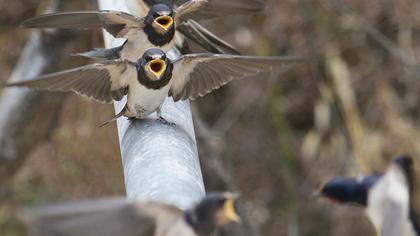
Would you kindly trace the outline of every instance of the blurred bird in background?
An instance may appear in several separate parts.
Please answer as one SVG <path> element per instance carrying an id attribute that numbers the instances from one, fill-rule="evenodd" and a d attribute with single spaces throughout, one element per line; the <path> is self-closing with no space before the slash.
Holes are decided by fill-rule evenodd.
<path id="1" fill-rule="evenodd" d="M 418 218 L 414 210 L 411 206 L 411 194 L 413 191 L 413 161 L 411 157 L 407 156 L 399 156 L 394 159 L 385 173 L 369 175 L 359 179 L 353 178 L 337 177 L 327 182 L 321 189 L 321 194 L 331 200 L 340 203 L 352 203 L 366 208 L 366 212 L 376 229 L 379 235 L 388 236 L 416 236 L 420 235 L 420 229 L 418 223 Z"/>

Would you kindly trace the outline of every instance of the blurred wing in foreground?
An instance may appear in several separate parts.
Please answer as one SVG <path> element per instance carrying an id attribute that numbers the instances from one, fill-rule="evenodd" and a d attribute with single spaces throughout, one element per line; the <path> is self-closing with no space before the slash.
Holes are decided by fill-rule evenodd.
<path id="1" fill-rule="evenodd" d="M 28 232 L 30 236 L 54 236 L 58 235 L 63 236 L 113 236 L 117 235 L 132 236 L 149 236 L 154 234 L 155 228 L 155 221 L 151 216 L 144 214 L 138 209 L 134 203 L 129 203 L 126 199 L 120 198 L 112 198 L 95 201 L 91 201 L 53 205 L 30 209 L 26 209 L 20 212 L 20 217 L 28 226 Z"/>

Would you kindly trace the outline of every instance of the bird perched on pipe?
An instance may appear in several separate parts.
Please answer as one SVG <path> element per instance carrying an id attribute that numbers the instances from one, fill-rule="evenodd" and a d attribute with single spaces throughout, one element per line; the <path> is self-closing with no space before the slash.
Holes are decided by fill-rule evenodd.
<path id="1" fill-rule="evenodd" d="M 181 33 L 175 36 L 181 36 L 178 41 L 182 40 L 183 36 L 198 44 L 209 52 L 221 54 L 240 54 L 235 48 L 218 37 L 194 20 L 189 19 L 178 25 L 177 32 Z M 221 14 L 221 11 L 225 11 L 226 16 L 234 14 L 250 14 L 265 10 L 265 4 L 256 0 L 226 1 L 222 0 L 212 0 L 212 6 L 206 8 L 207 15 L 212 13 L 210 12 L 217 12 L 217 15 Z M 190 0 L 125 0 L 126 3 L 130 12 L 137 13 L 137 15 L 147 15 L 148 11 L 152 5 L 162 3 L 174 6 L 179 6 L 189 1 Z M 185 48 L 185 45 L 182 45 L 182 42 L 179 42 L 178 48 Z M 188 44 L 186 44 L 187 48 L 188 50 Z"/>
<path id="2" fill-rule="evenodd" d="M 232 222 L 240 222 L 240 218 L 235 209 L 236 200 L 239 195 L 232 193 L 227 192 L 223 193 L 210 193 L 197 204 L 188 210 L 184 211 L 172 205 L 165 204 L 151 201 L 129 201 L 123 198 L 112 198 L 52 205 L 22 210 L 17 215 L 27 224 L 29 236 L 113 236 L 117 235 L 132 236 L 204 236 L 209 235 L 219 228 Z"/>
<path id="3" fill-rule="evenodd" d="M 386 236 L 420 236 L 420 229 L 418 223 L 418 219 L 414 210 L 410 206 L 411 196 L 413 185 L 412 181 L 413 161 L 409 156 L 402 155 L 394 159 L 385 173 L 376 174 L 364 177 L 362 179 L 339 177 L 333 179 L 326 183 L 321 189 L 320 194 L 334 201 L 341 203 L 352 203 L 366 208 L 366 213 L 375 227 L 379 235 Z"/>
<path id="4" fill-rule="evenodd" d="M 84 29 L 103 28 L 115 37 L 120 38 L 127 38 L 126 42 L 120 47 L 109 49 L 99 49 L 78 55 L 96 58 L 96 57 L 110 59 L 120 58 L 134 61 L 138 59 L 147 49 L 159 47 L 166 52 L 175 45 L 175 35 L 176 31 L 181 24 L 189 19 L 201 20 L 224 16 L 231 14 L 239 14 L 257 12 L 261 11 L 264 5 L 260 3 L 250 5 L 256 0 L 248 0 L 244 2 L 241 0 L 221 1 L 213 0 L 192 0 L 188 1 L 176 8 L 168 1 L 158 1 L 157 4 L 151 5 L 147 14 L 143 17 L 138 17 L 119 11 L 84 11 L 76 12 L 54 13 L 43 15 L 29 19 L 23 22 L 22 26 L 26 28 L 57 28 L 68 29 L 79 28 Z M 190 22 L 181 27 L 186 35 L 196 40 L 205 38 L 213 41 L 213 46 L 215 41 L 219 41 L 217 37 L 209 33 L 202 29 L 197 32 L 200 27 Z M 219 42 L 222 46 L 231 47 L 227 43 Z M 195 35 L 187 34 L 190 33 L 198 33 Z"/>
<path id="5" fill-rule="evenodd" d="M 60 72 L 40 76 L 34 79 L 9 83 L 4 86 L 11 86 L 28 87 L 40 90 L 59 91 L 72 91 L 100 102 L 106 102 L 119 101 L 127 94 L 127 102 L 123 110 L 113 119 L 105 123 L 106 124 L 122 116 L 130 118 L 144 118 L 156 111 L 159 119 L 165 123 L 169 123 L 162 117 L 161 110 L 165 97 L 170 96 L 176 101 L 201 97 L 219 88 L 232 80 L 255 75 L 271 70 L 272 67 L 286 65 L 300 60 L 300 58 L 292 57 L 267 57 L 214 54 L 205 53 L 201 54 L 187 54 L 171 61 L 162 50 L 155 48 L 146 51 L 142 57 L 135 62 L 120 59 L 106 61 Z"/>

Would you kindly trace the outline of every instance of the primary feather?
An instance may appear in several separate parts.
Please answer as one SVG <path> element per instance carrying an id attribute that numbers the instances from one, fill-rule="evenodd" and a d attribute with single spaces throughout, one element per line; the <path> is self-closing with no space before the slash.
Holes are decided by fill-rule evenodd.
<path id="1" fill-rule="evenodd" d="M 175 101 L 187 99 L 195 99 L 203 96 L 235 79 L 239 79 L 259 74 L 270 70 L 275 66 L 280 66 L 285 65 L 302 60 L 296 57 L 268 57 L 246 56 L 218 54 L 205 54 L 188 54 L 181 57 L 174 62 L 174 77 L 170 92 Z"/>
<path id="2" fill-rule="evenodd" d="M 33 79 L 9 83 L 5 85 L 7 86 L 28 87 L 39 90 L 60 91 L 69 92 L 67 91 L 72 91 L 81 95 L 86 96 L 100 102 L 104 102 L 108 103 L 114 100 L 121 100 L 124 95 L 127 94 L 127 88 L 128 84 L 127 77 L 123 76 L 123 73 L 128 73 L 135 72 L 135 68 L 126 61 L 116 60 L 93 64 L 81 67 L 45 75 L 42 75 Z"/>

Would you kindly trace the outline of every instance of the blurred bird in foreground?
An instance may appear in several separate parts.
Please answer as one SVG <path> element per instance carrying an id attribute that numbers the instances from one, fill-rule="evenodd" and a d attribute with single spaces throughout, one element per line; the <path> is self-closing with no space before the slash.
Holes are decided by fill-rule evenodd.
<path id="1" fill-rule="evenodd" d="M 39 16 L 26 20 L 21 25 L 26 28 L 51 28 L 74 29 L 87 29 L 102 28 L 115 37 L 128 39 L 122 46 L 110 49 L 98 49 L 78 55 L 96 58 L 116 59 L 120 58 L 134 61 L 141 57 L 146 50 L 152 48 L 161 48 L 165 53 L 175 45 L 175 33 L 179 26 L 190 19 L 208 19 L 235 14 L 255 13 L 264 10 L 264 4 L 250 0 L 245 1 L 241 0 L 219 1 L 221 0 L 192 0 L 184 3 L 178 7 L 174 7 L 169 1 L 158 1 L 155 5 L 151 5 L 147 13 L 140 18 L 124 12 L 104 10 L 105 11 L 83 11 L 75 12 L 53 13 Z M 193 39 L 197 39 L 199 37 L 189 34 L 195 32 L 193 29 L 184 31 L 184 35 L 189 36 Z M 234 51 L 233 47 L 221 41 L 219 45 L 224 45 Z M 207 34 L 205 38 L 209 39 L 218 38 Z M 208 48 L 211 51 L 218 53 L 222 52 L 216 49 Z M 190 23 L 180 28 L 182 29 L 193 24 Z M 196 33 L 203 35 L 205 31 Z"/>
<path id="2" fill-rule="evenodd" d="M 10 83 L 5 86 L 13 86 L 28 87 L 40 90 L 59 91 L 72 91 L 100 102 L 106 102 L 119 101 L 127 94 L 127 102 L 122 111 L 106 124 L 122 116 L 126 116 L 130 119 L 139 118 L 144 118 L 157 110 L 158 119 L 164 123 L 169 124 L 161 115 L 161 107 L 166 97 L 171 96 L 176 101 L 201 97 L 219 88 L 234 79 L 239 79 L 259 74 L 270 70 L 275 66 L 288 65 L 301 59 L 294 57 L 266 57 L 217 54 L 185 54 L 172 62 L 161 49 L 155 48 L 146 51 L 143 56 L 134 63 L 127 60 L 111 60 L 51 74 L 44 75 L 34 79 Z"/>
<path id="3" fill-rule="evenodd" d="M 204 236 L 212 234 L 216 229 L 232 222 L 240 222 L 240 219 L 235 209 L 235 201 L 239 195 L 232 193 L 227 192 L 223 193 L 210 193 L 197 204 L 191 208 L 185 211 L 171 205 L 149 201 L 129 201 L 123 198 L 114 198 L 50 205 L 29 209 L 24 209 L 18 213 L 20 218 L 28 225 L 28 236 L 115 236 L 119 235 L 128 236 Z"/>
<path id="4" fill-rule="evenodd" d="M 385 173 L 366 176 L 360 179 L 340 177 L 335 178 L 326 183 L 322 188 L 320 194 L 338 203 L 352 203 L 366 208 L 366 213 L 375 227 L 379 235 L 386 236 L 420 236 L 420 229 L 418 223 L 418 219 L 415 212 L 411 207 L 410 200 L 411 193 L 413 192 L 413 162 L 410 156 L 399 156 L 393 160 Z"/>

